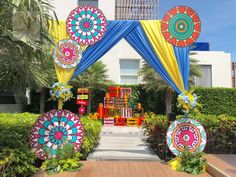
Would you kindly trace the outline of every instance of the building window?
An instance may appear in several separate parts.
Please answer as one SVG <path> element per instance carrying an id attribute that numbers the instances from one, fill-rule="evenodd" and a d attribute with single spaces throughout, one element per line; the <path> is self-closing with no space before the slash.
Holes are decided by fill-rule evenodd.
<path id="1" fill-rule="evenodd" d="M 200 65 L 201 75 L 201 77 L 195 77 L 195 85 L 205 87 L 212 87 L 212 66 L 210 65 Z"/>
<path id="2" fill-rule="evenodd" d="M 158 19 L 158 12 L 159 4 L 159 0 L 116 0 L 116 8 L 115 19 L 118 20 L 151 20 Z"/>
<path id="3" fill-rule="evenodd" d="M 98 7 L 98 0 L 78 0 L 78 5 L 80 6 L 87 5 L 91 5 L 97 7 Z"/>
<path id="4" fill-rule="evenodd" d="M 139 76 L 138 74 L 140 66 L 139 67 L 140 63 L 140 60 L 121 59 L 120 60 L 120 83 L 123 84 L 139 84 Z"/>

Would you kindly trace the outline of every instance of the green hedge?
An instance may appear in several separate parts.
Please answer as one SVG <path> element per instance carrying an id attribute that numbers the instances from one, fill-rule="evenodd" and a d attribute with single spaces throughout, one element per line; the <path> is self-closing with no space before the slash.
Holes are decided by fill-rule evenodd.
<path id="1" fill-rule="evenodd" d="M 220 116 L 212 115 L 206 115 L 200 114 L 198 115 L 194 115 L 190 117 L 199 121 L 204 127 L 206 131 L 207 135 L 207 143 L 204 151 L 208 153 L 214 153 L 219 154 L 217 153 L 236 154 L 236 117 L 232 117 L 225 115 L 218 115 Z M 166 116 L 153 114 L 154 113 L 150 113 L 145 117 L 147 117 L 143 124 L 145 132 L 148 136 L 148 141 L 151 146 L 161 159 L 166 159 L 168 155 L 168 149 L 166 143 L 166 132 L 169 125 Z"/>
<path id="2" fill-rule="evenodd" d="M 236 116 L 236 89 L 224 88 L 197 88 L 196 87 L 195 92 L 200 98 L 199 97 L 199 102 L 202 104 L 201 113 L 206 114 L 213 114 L 215 115 L 226 114 L 234 116 Z"/>
<path id="3" fill-rule="evenodd" d="M 30 176 L 37 171 L 40 166 L 42 162 L 36 158 L 36 155 L 32 151 L 29 144 L 29 137 L 31 128 L 33 124 L 37 119 L 39 115 L 27 113 L 21 114 L 0 114 L 0 132 L 1 130 L 0 137 L 0 176 L 5 168 L 5 175 L 10 177 L 15 176 L 19 177 L 24 176 Z M 85 135 L 83 144 L 80 151 L 82 158 L 80 159 L 85 159 L 90 151 L 91 151 L 96 144 L 98 140 L 99 134 L 101 130 L 102 125 L 100 121 L 94 121 L 87 117 L 83 117 L 81 120 L 84 126 Z"/>

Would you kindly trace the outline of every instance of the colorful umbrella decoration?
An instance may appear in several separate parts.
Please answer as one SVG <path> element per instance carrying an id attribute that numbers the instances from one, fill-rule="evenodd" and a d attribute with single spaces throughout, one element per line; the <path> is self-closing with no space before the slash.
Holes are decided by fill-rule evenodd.
<path id="1" fill-rule="evenodd" d="M 57 148 L 65 143 L 72 143 L 74 146 L 75 150 L 79 150 L 80 147 L 83 141 L 84 132 L 82 123 L 77 115 L 67 110 L 52 110 L 49 112 L 45 113 L 38 118 L 38 119 L 33 126 L 31 130 L 30 141 L 31 146 L 35 149 L 37 154 L 40 159 L 46 159 L 46 157 L 56 157 L 57 152 Z M 50 155 L 46 155 L 45 150 L 50 153 L 48 154 Z"/>
<path id="2" fill-rule="evenodd" d="M 105 33 L 106 29 L 106 19 L 102 11 L 99 9 L 95 7 L 88 5 L 84 5 L 86 6 L 80 6 L 70 12 L 66 22 L 67 30 L 68 35 L 69 34 L 70 38 L 76 41 L 80 44 L 87 45 L 91 45 L 95 43 L 101 39 Z"/>
<path id="3" fill-rule="evenodd" d="M 192 8 L 185 6 L 177 6 L 167 12 L 161 22 L 161 27 L 162 33 L 164 37 L 167 41 L 175 46 L 180 47 L 184 47 L 189 46 L 195 42 L 199 36 L 201 29 L 201 24 L 200 19 L 198 15 Z"/>
<path id="4" fill-rule="evenodd" d="M 58 44 L 53 51 L 53 55 L 54 61 L 59 67 L 66 69 L 70 69 L 76 67 L 80 62 L 82 58 L 82 50 L 79 44 L 76 42 L 72 40 L 68 40 L 66 39 L 58 42 Z"/>
<path id="5" fill-rule="evenodd" d="M 178 156 L 183 150 L 185 146 L 190 152 L 194 152 L 196 151 L 200 152 L 204 150 L 206 144 L 207 136 L 206 138 L 206 133 L 204 129 L 200 123 L 193 119 L 187 118 L 184 118 L 176 120 L 168 127 L 166 138 L 167 140 L 167 144 L 172 153 Z"/>

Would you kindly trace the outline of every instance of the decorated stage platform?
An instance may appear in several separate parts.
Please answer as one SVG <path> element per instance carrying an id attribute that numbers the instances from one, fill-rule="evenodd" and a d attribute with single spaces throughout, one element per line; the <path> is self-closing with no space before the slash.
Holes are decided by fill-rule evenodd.
<path id="1" fill-rule="evenodd" d="M 143 109 L 141 104 L 135 95 L 135 94 L 137 94 L 132 92 L 132 88 L 127 87 L 113 86 L 108 87 L 108 91 L 105 96 L 104 99 L 103 103 L 99 103 L 97 114 L 98 114 L 98 118 L 102 119 L 103 125 L 106 126 L 141 126 L 143 121 L 145 118 L 144 113 L 144 109 Z"/>

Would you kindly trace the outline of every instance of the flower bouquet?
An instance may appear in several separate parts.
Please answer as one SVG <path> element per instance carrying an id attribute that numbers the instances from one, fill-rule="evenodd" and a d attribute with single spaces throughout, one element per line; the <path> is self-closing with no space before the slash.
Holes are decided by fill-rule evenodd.
<path id="1" fill-rule="evenodd" d="M 185 91 L 187 92 L 183 92 L 182 94 L 178 95 L 177 101 L 178 101 L 177 105 L 183 112 L 187 114 L 188 113 L 192 110 L 196 111 L 199 106 L 200 108 L 200 104 L 197 102 L 198 98 L 196 94 L 193 94 L 193 91 L 188 91 L 190 92 Z"/>
<path id="2" fill-rule="evenodd" d="M 52 85 L 50 92 L 51 98 L 51 100 L 55 101 L 57 100 L 61 100 L 63 102 L 67 101 L 72 98 L 73 98 L 73 94 L 70 89 L 72 88 L 72 86 L 58 82 L 56 82 L 56 83 Z"/>

